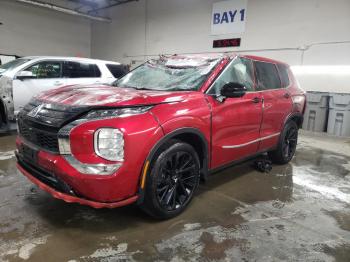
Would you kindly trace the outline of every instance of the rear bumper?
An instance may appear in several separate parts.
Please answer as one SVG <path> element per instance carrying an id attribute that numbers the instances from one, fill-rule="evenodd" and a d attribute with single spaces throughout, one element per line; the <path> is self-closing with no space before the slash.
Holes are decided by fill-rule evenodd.
<path id="1" fill-rule="evenodd" d="M 137 201 L 138 197 L 137 195 L 126 199 L 121 201 L 109 203 L 98 202 L 86 199 L 71 195 L 67 193 L 60 192 L 52 187 L 42 182 L 37 178 L 30 174 L 25 168 L 23 164 L 22 165 L 20 161 L 17 163 L 17 167 L 21 172 L 24 176 L 25 176 L 32 182 L 38 186 L 38 187 L 52 195 L 55 198 L 60 199 L 66 202 L 71 203 L 77 203 L 95 208 L 114 208 L 123 206 L 128 205 Z"/>

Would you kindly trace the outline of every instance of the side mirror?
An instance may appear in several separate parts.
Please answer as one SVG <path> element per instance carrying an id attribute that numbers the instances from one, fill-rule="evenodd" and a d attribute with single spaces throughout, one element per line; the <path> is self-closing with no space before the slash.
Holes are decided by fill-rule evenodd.
<path id="1" fill-rule="evenodd" d="M 221 90 L 221 96 L 230 98 L 234 98 L 243 97 L 245 94 L 247 90 L 245 86 L 239 83 L 231 82 L 226 84 L 225 84 Z"/>
<path id="2" fill-rule="evenodd" d="M 16 77 L 20 80 L 31 79 L 35 77 L 31 71 L 22 71 L 18 73 Z"/>

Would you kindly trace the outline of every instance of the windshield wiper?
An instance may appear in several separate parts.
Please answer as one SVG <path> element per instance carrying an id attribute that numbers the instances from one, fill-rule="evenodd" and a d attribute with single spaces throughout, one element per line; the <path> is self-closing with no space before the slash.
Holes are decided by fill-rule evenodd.
<path id="1" fill-rule="evenodd" d="M 156 91 L 165 91 L 163 90 L 155 89 L 143 87 L 138 87 L 127 85 L 120 86 L 116 85 L 114 85 L 115 87 L 126 88 L 131 88 L 137 90 L 141 90 Z"/>
<path id="2" fill-rule="evenodd" d="M 145 90 L 158 91 L 156 89 L 152 89 L 143 87 L 137 87 L 134 89 L 141 90 Z"/>
<path id="3" fill-rule="evenodd" d="M 127 86 L 122 86 L 126 88 L 131 88 L 137 90 L 145 90 L 158 91 L 162 91 L 160 90 L 154 89 L 143 87 L 139 87 L 131 86 L 125 85 Z"/>
<path id="4" fill-rule="evenodd" d="M 138 89 L 137 88 L 137 87 L 126 85 L 123 86 L 115 85 L 115 87 L 126 88 Z"/>

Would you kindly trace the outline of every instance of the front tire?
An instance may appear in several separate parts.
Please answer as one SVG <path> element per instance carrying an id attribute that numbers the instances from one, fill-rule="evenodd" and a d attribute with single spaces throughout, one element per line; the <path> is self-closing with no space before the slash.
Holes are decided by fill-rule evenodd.
<path id="1" fill-rule="evenodd" d="M 144 202 L 142 206 L 143 210 L 152 216 L 159 219 L 168 219 L 174 217 L 183 212 L 193 198 L 193 195 L 199 183 L 200 177 L 200 164 L 198 155 L 192 146 L 178 140 L 171 140 L 159 149 L 151 163 L 151 172 L 147 176 Z"/>
<path id="2" fill-rule="evenodd" d="M 298 136 L 298 128 L 297 124 L 293 121 L 288 121 L 290 122 L 287 122 L 280 136 L 279 143 L 278 141 L 277 149 L 268 153 L 269 156 L 272 161 L 277 164 L 286 164 L 291 161 L 295 153 L 297 144 Z"/>

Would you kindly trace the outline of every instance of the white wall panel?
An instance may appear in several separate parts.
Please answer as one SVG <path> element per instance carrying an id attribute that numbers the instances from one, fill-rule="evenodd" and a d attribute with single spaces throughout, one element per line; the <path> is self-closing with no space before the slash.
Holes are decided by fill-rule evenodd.
<path id="1" fill-rule="evenodd" d="M 327 66 L 350 65 L 350 0 L 344 0 L 263 0 L 248 0 L 246 30 L 243 34 L 225 35 L 219 37 L 210 35 L 212 4 L 215 0 L 141 0 L 108 10 L 115 21 L 107 27 L 93 23 L 92 29 L 92 56 L 102 58 L 113 58 L 128 63 L 133 60 L 139 63 L 145 59 L 160 54 L 226 51 L 247 51 L 246 53 L 270 57 L 287 62 L 292 65 L 322 65 Z M 350 92 L 350 86 L 346 80 L 347 75 L 340 79 L 335 76 L 304 75 L 300 79 L 301 85 L 307 90 Z M 212 42 L 215 38 L 242 37 L 242 43 L 240 48 L 212 49 Z M 348 43 L 336 44 L 331 43 L 344 41 Z M 337 78 L 336 85 L 331 84 Z"/>
<path id="2" fill-rule="evenodd" d="M 4 23 L 0 27 L 0 53 L 9 54 L 14 54 L 23 56 L 28 55 L 48 55 L 83 56 L 90 57 L 91 30 L 90 21 L 85 19 L 63 14 L 53 11 L 17 3 L 14 1 L 0 0 L 0 22 Z"/>

